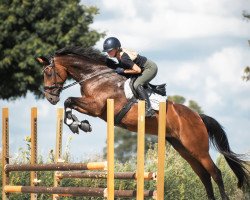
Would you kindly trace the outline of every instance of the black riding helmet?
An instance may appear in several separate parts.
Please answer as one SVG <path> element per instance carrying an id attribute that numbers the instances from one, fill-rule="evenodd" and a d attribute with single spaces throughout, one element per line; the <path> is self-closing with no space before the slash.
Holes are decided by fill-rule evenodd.
<path id="1" fill-rule="evenodd" d="M 112 50 L 113 49 L 119 49 L 121 46 L 121 44 L 119 40 L 115 37 L 110 37 L 106 39 L 103 44 L 103 52 L 108 52 Z"/>

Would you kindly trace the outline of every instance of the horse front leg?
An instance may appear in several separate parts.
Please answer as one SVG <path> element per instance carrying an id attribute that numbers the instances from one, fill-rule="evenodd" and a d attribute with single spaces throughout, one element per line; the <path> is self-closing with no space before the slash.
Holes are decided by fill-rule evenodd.
<path id="1" fill-rule="evenodd" d="M 77 117 L 73 114 L 72 113 L 72 109 L 76 110 L 81 113 L 88 114 L 86 115 L 91 115 L 89 111 L 90 103 L 88 99 L 83 97 L 78 97 L 80 98 L 74 97 L 69 97 L 64 103 L 65 114 L 64 117 L 64 123 L 69 126 L 70 130 L 74 133 L 80 134 L 79 133 L 79 128 L 85 132 L 91 132 L 92 130 L 91 126 L 88 121 L 89 120 L 84 120 L 80 122 Z"/>

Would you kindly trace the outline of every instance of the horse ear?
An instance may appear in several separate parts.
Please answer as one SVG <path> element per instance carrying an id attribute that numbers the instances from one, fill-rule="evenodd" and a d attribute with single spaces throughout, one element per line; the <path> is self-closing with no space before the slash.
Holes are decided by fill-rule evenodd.
<path id="1" fill-rule="evenodd" d="M 36 61 L 41 64 L 44 65 L 49 65 L 50 63 L 48 59 L 49 58 L 47 58 L 43 56 L 37 56 L 39 57 L 35 57 Z"/>

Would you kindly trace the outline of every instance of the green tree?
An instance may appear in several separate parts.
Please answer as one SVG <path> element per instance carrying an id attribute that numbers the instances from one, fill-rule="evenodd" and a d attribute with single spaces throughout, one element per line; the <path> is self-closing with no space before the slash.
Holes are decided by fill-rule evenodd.
<path id="1" fill-rule="evenodd" d="M 243 14 L 243 17 L 247 18 L 245 19 L 250 19 L 250 13 L 244 10 L 242 16 Z"/>
<path id="2" fill-rule="evenodd" d="M 13 100 L 19 97 L 26 96 L 27 92 L 29 91 L 39 98 L 42 94 L 39 88 L 42 83 L 41 67 L 35 63 L 34 56 L 37 55 L 51 54 L 56 50 L 64 47 L 70 45 L 93 46 L 100 38 L 104 36 L 104 33 L 99 33 L 89 27 L 93 21 L 94 15 L 98 14 L 98 9 L 95 7 L 87 7 L 80 4 L 80 0 L 66 0 L 62 1 L 58 0 L 2 0 L 0 3 L 0 54 L 0 98 Z"/>
<path id="3" fill-rule="evenodd" d="M 245 67 L 243 76 L 242 77 L 243 80 L 248 81 L 250 80 L 250 67 L 248 66 L 246 67 Z M 246 20 L 250 20 L 250 13 L 249 13 L 245 11 L 243 11 L 243 16 Z M 249 44 L 250 46 L 250 40 L 248 40 Z"/>
<path id="4" fill-rule="evenodd" d="M 184 104 L 186 100 L 183 96 L 177 95 L 173 95 L 175 96 L 170 96 L 169 95 L 168 100 L 175 102 L 175 103 Z"/>
<path id="5" fill-rule="evenodd" d="M 200 114 L 204 113 L 203 111 L 196 101 L 192 100 L 189 100 L 188 103 L 187 107 L 188 105 L 188 107 L 196 112 L 198 112 Z M 168 99 L 176 103 L 181 104 L 183 104 L 187 101 L 186 100 L 183 96 L 177 95 L 172 95 L 174 96 L 169 96 Z"/>
<path id="6" fill-rule="evenodd" d="M 199 179 L 190 166 L 170 145 L 166 145 L 165 168 L 165 176 L 164 180 L 165 184 L 164 192 L 165 199 L 179 199 L 196 200 L 207 199 L 204 187 Z M 237 182 L 236 177 L 225 161 L 224 157 L 220 155 L 217 159 L 216 164 L 221 170 L 225 186 L 226 192 L 231 200 L 249 200 L 250 194 L 250 188 L 245 188 L 245 191 L 243 192 L 237 188 Z M 105 179 L 74 179 L 69 178 L 61 180 L 61 187 L 80 187 L 103 188 L 107 187 Z M 152 172 L 156 172 L 157 166 L 157 144 L 155 148 L 149 149 L 145 157 L 145 171 Z M 30 185 L 30 175 L 28 171 L 24 172 L 14 172 L 10 173 L 10 185 Z M 15 157 L 11 159 L 11 164 L 28 164 L 29 156 L 27 159 L 27 154 L 30 150 L 30 141 L 26 139 L 26 148 L 20 148 Z M 127 163 L 122 163 L 116 160 L 115 163 L 115 172 L 136 172 L 136 159 L 130 159 Z M 136 187 L 136 182 L 133 180 L 115 180 L 115 190 L 134 190 Z M 48 171 L 46 172 L 38 172 L 38 179 L 41 180 L 40 186 L 49 186 L 53 185 L 53 171 Z M 10 200 L 25 200 L 30 199 L 30 194 L 10 194 Z M 50 155 L 38 155 L 38 163 L 42 164 L 49 163 L 53 163 L 51 159 L 45 159 Z M 156 190 L 156 181 L 145 181 L 145 190 Z M 84 197 L 64 197 L 63 199 L 68 200 L 72 199 L 77 200 L 94 199 L 96 200 L 103 199 L 103 197 Z M 70 158 L 66 163 L 72 163 L 74 160 L 74 156 L 70 154 L 70 150 L 69 148 L 67 155 L 63 154 L 63 159 Z M 83 163 L 100 161 L 99 156 L 80 161 Z M 52 195 L 46 194 L 38 194 L 38 200 L 50 199 Z M 219 189 L 213 181 L 213 187 L 214 185 L 216 199 L 220 199 Z M 2 179 L 2 170 L 0 170 L 0 180 Z M 0 189 L 2 185 L 2 181 L 0 181 Z M 0 168 L 2 164 L 0 158 Z"/>
<path id="7" fill-rule="evenodd" d="M 248 66 L 246 67 L 245 67 L 244 71 L 244 75 L 242 77 L 243 80 L 248 81 L 250 80 L 250 67 Z"/>
<path id="8" fill-rule="evenodd" d="M 115 136 L 114 140 L 115 144 L 115 151 L 114 149 L 115 155 L 115 159 L 119 160 L 119 161 L 124 163 L 127 161 L 131 160 L 131 158 L 136 157 L 137 151 L 137 133 L 124 129 L 117 127 L 115 127 Z M 153 147 L 153 143 L 154 145 L 157 141 L 157 136 L 147 135 L 145 137 L 145 154 L 147 150 Z M 103 150 L 104 154 L 103 153 L 103 158 L 106 158 L 107 156 L 107 151 L 106 146 Z"/>
<path id="9" fill-rule="evenodd" d="M 203 111 L 196 101 L 192 100 L 189 100 L 188 105 L 188 107 L 197 112 L 200 114 L 205 113 Z"/>

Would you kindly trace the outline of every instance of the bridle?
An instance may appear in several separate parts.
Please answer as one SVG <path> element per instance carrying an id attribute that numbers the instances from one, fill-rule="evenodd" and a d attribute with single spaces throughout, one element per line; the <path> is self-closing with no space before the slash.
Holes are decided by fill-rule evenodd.
<path id="1" fill-rule="evenodd" d="M 63 86 L 64 82 L 65 81 L 59 82 L 57 80 L 57 76 L 62 80 L 63 80 L 60 75 L 60 74 L 56 72 L 55 66 L 53 58 L 51 59 L 50 60 L 50 64 L 43 69 L 43 73 L 45 73 L 45 70 L 50 67 L 53 69 L 54 82 L 55 83 L 50 86 L 44 86 L 44 93 L 47 93 L 53 96 L 57 96 L 58 97 L 61 91 L 62 91 L 77 84 L 80 84 L 87 80 L 96 76 L 97 76 L 108 73 L 115 72 L 115 70 L 108 68 L 110 69 L 100 71 L 99 73 L 92 74 L 88 76 L 86 76 L 82 79 L 80 81 L 76 81 L 65 86 Z M 58 89 L 59 93 L 53 93 L 52 89 Z"/>
<path id="2" fill-rule="evenodd" d="M 57 81 L 57 76 L 60 77 L 61 80 L 63 80 L 59 74 L 59 73 L 56 72 L 55 67 L 54 60 L 52 59 L 50 59 L 50 64 L 43 69 L 43 73 L 45 73 L 46 69 L 51 68 L 53 71 L 52 75 L 53 75 L 54 82 L 55 83 L 50 86 L 46 86 L 42 87 L 44 88 L 44 93 L 47 93 L 53 96 L 60 96 L 56 93 L 53 93 L 52 89 L 58 89 L 60 94 L 60 92 L 63 88 L 64 81 L 60 82 Z"/>

